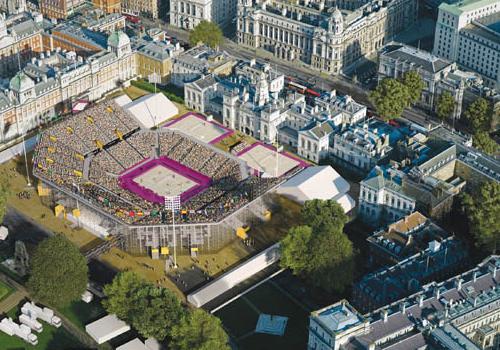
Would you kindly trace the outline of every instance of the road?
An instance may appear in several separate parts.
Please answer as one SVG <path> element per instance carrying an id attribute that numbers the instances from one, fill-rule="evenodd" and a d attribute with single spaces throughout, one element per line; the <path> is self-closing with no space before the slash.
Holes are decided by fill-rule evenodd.
<path id="1" fill-rule="evenodd" d="M 294 77 L 307 82 L 313 82 L 317 89 L 324 90 L 331 90 L 335 89 L 339 94 L 352 96 L 356 101 L 369 107 L 373 108 L 368 96 L 369 91 L 358 84 L 354 83 L 343 76 L 330 76 L 325 73 L 319 72 L 307 67 L 304 63 L 296 61 L 291 62 L 276 58 L 271 53 L 261 49 L 252 49 L 239 45 L 232 40 L 226 37 L 220 48 L 225 51 L 230 55 L 238 59 L 250 60 L 255 58 L 260 62 L 268 62 L 272 64 L 277 71 L 287 76 Z M 431 129 L 441 123 L 438 121 L 422 111 L 413 109 L 406 109 L 403 113 L 404 119 L 425 126 L 430 125 Z M 173 37 L 182 42 L 189 43 L 189 32 L 185 30 L 162 23 L 154 22 L 147 19 L 143 19 L 143 24 L 147 26 L 158 27 L 166 31 L 168 35 Z"/>
<path id="2" fill-rule="evenodd" d="M 340 94 L 346 94 L 351 95 L 356 101 L 369 106 L 368 96 L 366 90 L 342 77 L 333 77 L 311 69 L 303 63 L 295 61 L 291 62 L 275 58 L 272 54 L 261 49 L 256 50 L 240 46 L 229 38 L 225 38 L 220 48 L 235 58 L 248 60 L 256 58 L 260 62 L 269 62 L 282 74 L 300 79 L 309 82 L 314 82 L 317 88 L 323 90 L 330 90 L 334 89 Z M 141 20 L 146 27 L 159 27 L 166 31 L 168 35 L 173 37 L 182 42 L 189 43 L 189 32 L 185 30 L 168 25 L 162 24 L 145 19 Z"/>

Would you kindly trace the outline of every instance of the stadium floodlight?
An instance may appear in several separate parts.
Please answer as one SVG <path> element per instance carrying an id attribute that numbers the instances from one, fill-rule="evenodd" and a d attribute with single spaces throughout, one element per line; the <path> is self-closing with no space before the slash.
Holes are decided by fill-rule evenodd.
<path id="1" fill-rule="evenodd" d="M 172 227 L 174 242 L 173 241 L 174 247 L 174 267 L 177 268 L 176 253 L 177 244 L 175 228 L 175 211 L 179 211 L 181 206 L 180 202 L 180 198 L 179 194 L 174 196 L 167 196 L 164 198 L 165 202 L 165 210 L 171 210 L 172 216 Z"/>

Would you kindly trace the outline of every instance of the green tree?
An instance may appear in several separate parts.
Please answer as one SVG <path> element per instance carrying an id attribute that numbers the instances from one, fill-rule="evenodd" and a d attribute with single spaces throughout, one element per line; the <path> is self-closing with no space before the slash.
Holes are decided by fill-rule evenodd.
<path id="1" fill-rule="evenodd" d="M 439 96 L 437 102 L 436 112 L 438 117 L 443 121 L 450 117 L 455 107 L 455 102 L 453 98 L 453 97 L 449 91 L 443 91 Z"/>
<path id="2" fill-rule="evenodd" d="M 409 106 L 410 99 L 410 95 L 407 87 L 396 79 L 386 78 L 380 82 L 376 89 L 370 93 L 370 99 L 374 105 L 380 117 L 386 120 L 397 118 L 401 116 L 405 108 Z"/>
<path id="3" fill-rule="evenodd" d="M 496 141 L 491 138 L 488 133 L 484 131 L 480 131 L 480 132 L 475 133 L 473 137 L 473 146 L 482 151 L 488 154 L 492 155 L 498 152 L 499 150 L 499 146 L 496 142 Z"/>
<path id="4" fill-rule="evenodd" d="M 281 248 L 282 252 L 280 260 L 282 266 L 286 268 L 290 268 L 295 274 L 299 274 L 304 271 L 308 271 L 310 264 L 310 251 L 309 251 L 312 240 L 312 228 L 308 226 L 297 226 L 290 228 L 288 233 L 281 242 Z"/>
<path id="5" fill-rule="evenodd" d="M 136 274 L 132 272 L 127 271 L 117 274 L 112 282 L 104 287 L 104 293 L 107 298 L 102 301 L 103 306 L 109 313 L 116 314 L 119 319 L 126 320 L 131 320 L 136 313 L 140 293 L 144 286 L 145 281 Z"/>
<path id="6" fill-rule="evenodd" d="M 116 276 L 111 284 L 105 286 L 104 291 L 107 298 L 103 301 L 103 305 L 109 313 L 113 313 L 131 325 L 144 337 L 154 337 L 162 342 L 169 334 L 170 329 L 179 322 L 184 312 L 179 300 L 171 291 L 165 288 L 156 286 L 142 279 L 132 272 L 123 272 Z"/>
<path id="7" fill-rule="evenodd" d="M 210 350 L 214 349 L 221 350 L 230 350 L 228 343 L 228 337 L 221 325 L 221 321 L 216 317 L 209 314 L 201 309 L 196 309 L 187 314 L 181 319 L 180 323 L 172 328 L 171 335 L 172 342 L 169 345 L 171 350 Z"/>
<path id="8" fill-rule="evenodd" d="M 306 201 L 301 210 L 301 218 L 303 223 L 313 228 L 316 228 L 322 224 L 337 224 L 341 226 L 341 231 L 346 222 L 347 224 L 348 218 L 343 209 L 336 201 L 330 200 L 324 201 L 326 200 L 313 199 L 315 200 Z"/>
<path id="9" fill-rule="evenodd" d="M 491 117 L 489 109 L 489 105 L 487 101 L 483 98 L 478 98 L 470 105 L 465 113 L 465 116 L 472 128 L 474 133 L 481 131 L 488 131 L 490 127 Z"/>
<path id="10" fill-rule="evenodd" d="M 28 287 L 36 298 L 50 305 L 57 306 L 65 306 L 72 302 L 80 299 L 87 286 L 88 280 L 88 268 L 86 258 L 80 253 L 79 249 L 62 235 L 57 235 L 46 239 L 39 244 L 34 253 L 31 260 L 31 274 L 28 281 Z"/>
<path id="11" fill-rule="evenodd" d="M 294 274 L 299 275 L 310 280 L 313 284 L 326 290 L 341 293 L 352 283 L 354 268 L 354 255 L 352 243 L 344 233 L 343 228 L 348 219 L 340 205 L 335 201 L 312 200 L 305 203 L 301 213 L 302 221 L 307 225 L 292 227 L 281 243 L 281 267 L 290 268 Z"/>
<path id="12" fill-rule="evenodd" d="M 403 76 L 401 81 L 403 85 L 407 88 L 409 96 L 409 103 L 412 105 L 418 102 L 421 98 L 422 91 L 425 85 L 420 75 L 417 71 L 407 71 Z"/>
<path id="13" fill-rule="evenodd" d="M 487 182 L 482 184 L 478 191 L 475 191 L 473 195 L 467 194 L 463 196 L 463 203 L 466 214 L 469 220 L 469 228 L 475 239 L 476 245 L 494 253 L 497 253 L 497 245 L 500 238 L 500 183 L 496 182 Z"/>
<path id="14" fill-rule="evenodd" d="M 218 25 L 212 22 L 206 21 L 202 21 L 189 33 L 189 40 L 191 45 L 194 46 L 198 45 L 200 42 L 205 44 L 213 48 L 218 48 L 221 44 L 223 40 L 223 35 L 221 30 Z"/>

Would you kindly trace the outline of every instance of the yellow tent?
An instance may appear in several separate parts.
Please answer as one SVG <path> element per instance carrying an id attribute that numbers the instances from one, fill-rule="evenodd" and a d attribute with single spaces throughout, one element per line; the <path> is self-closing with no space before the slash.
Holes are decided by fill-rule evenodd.
<path id="1" fill-rule="evenodd" d="M 249 231 L 249 227 L 238 227 L 236 231 L 236 235 L 240 238 L 244 240 L 248 238 L 248 236 L 247 232 Z"/>
<path id="2" fill-rule="evenodd" d="M 54 211 L 56 217 L 58 217 L 61 213 L 65 213 L 65 208 L 64 206 L 59 204 L 60 205 L 55 206 Z"/>
<path id="3" fill-rule="evenodd" d="M 37 187 L 37 191 L 39 196 L 48 196 L 50 193 L 50 188 L 46 188 L 44 187 L 39 183 Z"/>

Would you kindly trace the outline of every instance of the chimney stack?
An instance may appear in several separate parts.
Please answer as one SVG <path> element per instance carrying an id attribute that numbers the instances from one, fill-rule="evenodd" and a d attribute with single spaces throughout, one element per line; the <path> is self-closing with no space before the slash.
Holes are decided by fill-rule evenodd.
<path id="1" fill-rule="evenodd" d="M 386 323 L 387 323 L 388 319 L 388 311 L 385 309 L 384 309 L 381 314 L 382 314 L 383 322 Z"/>

